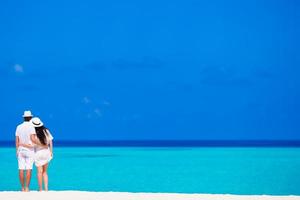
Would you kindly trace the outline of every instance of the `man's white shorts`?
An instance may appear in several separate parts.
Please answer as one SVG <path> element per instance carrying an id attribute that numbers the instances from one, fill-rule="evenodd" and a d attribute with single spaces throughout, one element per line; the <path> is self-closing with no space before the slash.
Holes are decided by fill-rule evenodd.
<path id="1" fill-rule="evenodd" d="M 34 151 L 21 148 L 19 148 L 18 151 L 18 164 L 19 170 L 27 170 L 32 169 L 34 161 Z"/>

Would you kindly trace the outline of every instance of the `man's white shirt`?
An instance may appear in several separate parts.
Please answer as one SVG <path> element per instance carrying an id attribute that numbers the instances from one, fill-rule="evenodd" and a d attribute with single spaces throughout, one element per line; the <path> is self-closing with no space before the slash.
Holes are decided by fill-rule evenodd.
<path id="1" fill-rule="evenodd" d="M 31 124 L 30 122 L 23 122 L 23 123 L 17 126 L 16 133 L 15 135 L 19 137 L 19 142 L 23 144 L 32 144 L 30 137 L 31 134 L 35 134 L 35 129 Z M 33 148 L 29 148 L 23 147 L 22 146 L 18 148 L 20 149 L 33 150 Z"/>

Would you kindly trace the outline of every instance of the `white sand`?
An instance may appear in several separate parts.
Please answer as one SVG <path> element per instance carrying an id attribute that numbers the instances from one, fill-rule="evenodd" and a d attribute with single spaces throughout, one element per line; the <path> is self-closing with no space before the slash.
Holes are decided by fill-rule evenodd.
<path id="1" fill-rule="evenodd" d="M 34 191 L 26 193 L 18 192 L 0 192 L 0 200 L 32 200 L 36 199 L 47 200 L 69 200 L 67 199 L 76 200 L 300 200 L 300 196 L 279 196 L 257 195 L 223 195 L 201 194 L 186 194 L 164 193 L 138 193 L 116 192 L 93 192 L 71 191 L 61 191 L 39 192 Z"/>

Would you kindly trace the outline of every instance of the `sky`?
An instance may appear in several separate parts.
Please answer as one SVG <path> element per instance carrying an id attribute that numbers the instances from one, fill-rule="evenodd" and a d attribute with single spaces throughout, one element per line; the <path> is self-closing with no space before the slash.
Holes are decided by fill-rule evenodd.
<path id="1" fill-rule="evenodd" d="M 208 1 L 190 0 L 154 0 L 150 1 L 128 0 L 112 0 L 108 1 L 90 0 L 81 1 L 77 0 L 2 0 L 0 7 L 0 140 L 13 140 L 16 126 L 22 122 L 23 110 L 31 110 L 34 115 L 40 117 L 57 140 L 133 140 L 138 139 L 199 140 L 203 139 L 216 140 L 245 140 L 254 139 L 289 140 L 300 139 L 300 125 L 299 121 L 300 105 L 300 52 L 300 3 L 296 0 L 212 0 Z"/>

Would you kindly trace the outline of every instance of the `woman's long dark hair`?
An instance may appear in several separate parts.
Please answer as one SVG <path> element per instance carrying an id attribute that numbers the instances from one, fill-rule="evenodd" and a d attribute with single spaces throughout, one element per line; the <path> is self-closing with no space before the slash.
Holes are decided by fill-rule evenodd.
<path id="1" fill-rule="evenodd" d="M 46 127 L 42 126 L 40 127 L 35 127 L 36 134 L 38 139 L 39 139 L 40 143 L 44 145 L 47 145 L 47 139 L 46 135 L 48 135 L 47 131 L 48 129 Z"/>

